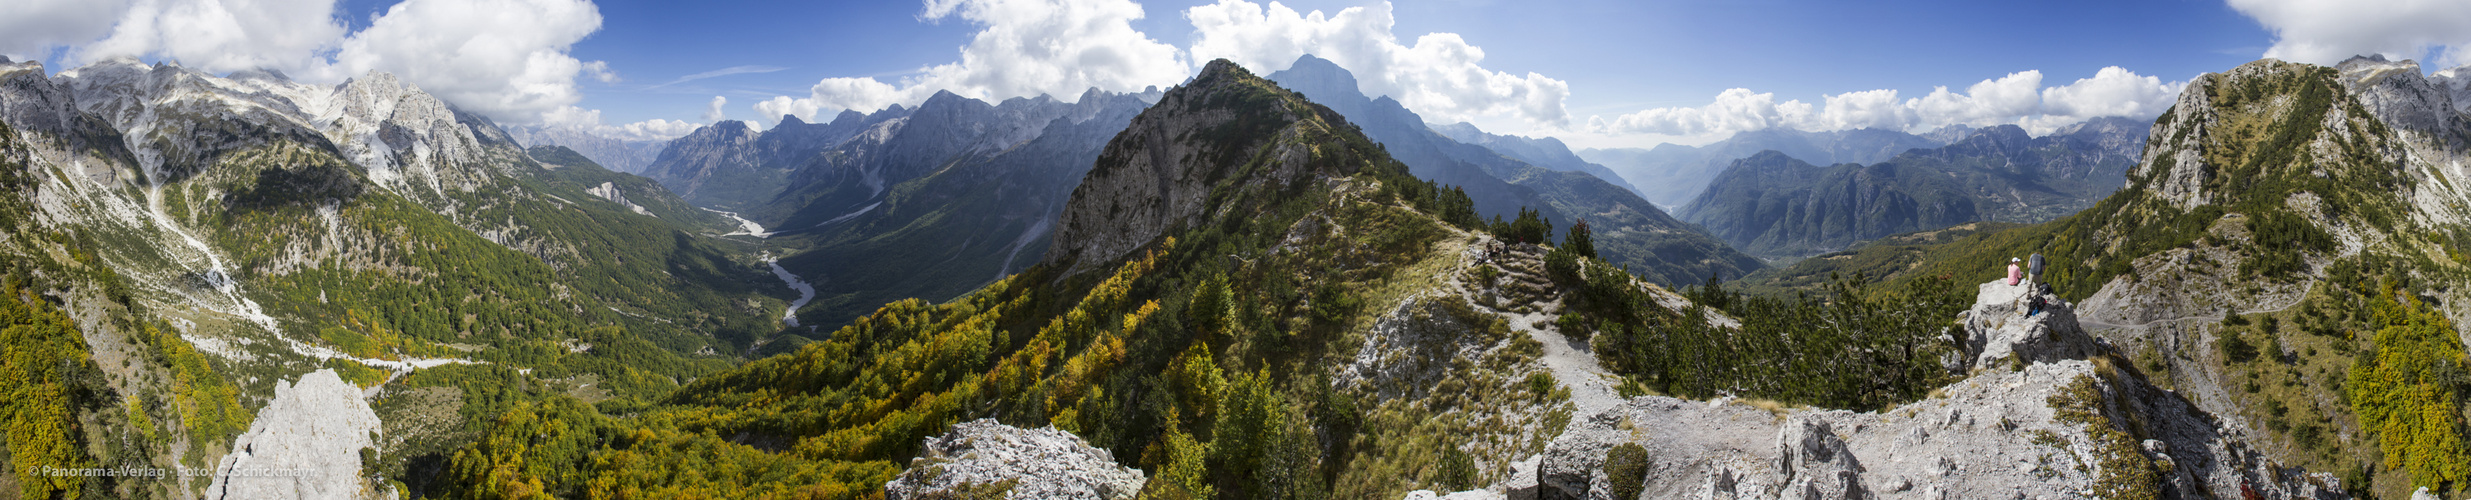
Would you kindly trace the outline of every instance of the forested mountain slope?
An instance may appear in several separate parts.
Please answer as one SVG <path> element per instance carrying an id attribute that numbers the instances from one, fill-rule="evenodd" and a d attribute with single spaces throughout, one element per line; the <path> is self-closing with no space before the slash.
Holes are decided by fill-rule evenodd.
<path id="1" fill-rule="evenodd" d="M 473 439 L 511 393 L 570 393 L 598 401 L 640 401 L 703 373 L 735 364 L 728 355 L 780 329 L 761 312 L 781 307 L 783 290 L 735 244 L 697 236 L 719 222 L 647 183 L 550 150 L 551 164 L 534 160 L 491 124 L 378 72 L 329 88 L 297 84 L 269 71 L 222 76 L 119 58 L 49 76 L 39 63 L 0 65 L 0 122 L 6 123 L 8 226 L 0 258 L 12 275 L 12 299 L 35 310 L 66 312 L 80 338 L 52 340 L 66 368 L 90 362 L 73 397 L 86 402 L 59 407 L 84 423 L 47 435 L 72 443 L 53 458 L 93 464 L 200 468 L 207 473 L 161 481 L 122 477 L 13 483 L 28 497 L 63 488 L 90 497 L 189 497 L 225 489 L 221 466 L 303 464 L 337 469 L 332 487 L 400 492 L 399 484 L 363 479 L 418 475 Z M 372 444 L 376 454 L 288 455 L 298 447 L 247 453 L 233 438 L 280 441 L 289 427 L 257 422 L 324 421 L 296 411 L 369 412 L 363 398 L 286 399 L 330 392 L 277 390 L 327 370 L 362 389 L 393 379 L 441 397 L 404 410 L 380 399 L 377 412 L 421 412 L 430 424 L 397 429 L 405 418 L 332 418 L 345 434 L 384 431 L 391 439 Z M 43 374 L 29 373 L 7 382 L 40 386 Z"/>

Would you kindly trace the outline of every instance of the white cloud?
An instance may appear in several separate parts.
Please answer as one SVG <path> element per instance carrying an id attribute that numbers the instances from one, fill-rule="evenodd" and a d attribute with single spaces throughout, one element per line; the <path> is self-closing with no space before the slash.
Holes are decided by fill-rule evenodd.
<path id="1" fill-rule="evenodd" d="M 1562 127 L 1570 120 L 1563 104 L 1569 94 L 1568 83 L 1531 72 L 1521 76 L 1482 68 L 1484 51 L 1452 33 L 1431 33 L 1418 37 L 1412 46 L 1402 44 L 1392 32 L 1395 23 L 1390 4 L 1344 9 L 1332 16 L 1317 10 L 1305 15 L 1274 1 L 1265 6 L 1242 0 L 1221 0 L 1217 3 L 1193 7 L 1184 13 L 1197 30 L 1191 51 L 1194 62 L 1225 58 L 1261 72 L 1286 68 L 1302 55 L 1314 54 L 1355 72 L 1366 95 L 1390 95 L 1409 108 L 1437 121 L 1460 121 L 1488 115 L 1515 115 L 1533 124 Z"/>
<path id="2" fill-rule="evenodd" d="M 892 84 L 869 78 L 827 78 L 812 87 L 806 98 L 777 98 L 755 104 L 769 122 L 787 113 L 811 120 L 820 110 L 873 110 L 897 103 L 917 104 L 939 90 L 987 100 L 1045 94 L 1072 100 L 1089 88 L 1128 92 L 1178 82 L 1190 73 L 1191 65 L 1176 47 L 1150 39 L 1130 24 L 1146 16 L 1142 6 L 1128 0 L 928 0 L 919 18 L 935 22 L 954 16 L 982 28 L 960 51 L 961 61 L 922 68 L 919 74 Z"/>
<path id="3" fill-rule="evenodd" d="M 565 106 L 543 113 L 540 124 L 547 127 L 574 130 L 598 136 L 626 140 L 668 140 L 686 135 L 703 126 L 697 123 L 659 119 L 654 119 L 622 125 L 608 125 L 601 122 L 600 111 L 571 106 Z M 715 106 L 719 104 L 720 98 L 716 96 Z"/>
<path id="4" fill-rule="evenodd" d="M 333 0 L 265 0 L 243 1 L 187 0 L 137 0 L 122 10 L 108 37 L 79 46 L 74 52 L 79 60 L 92 61 L 115 57 L 156 55 L 180 61 L 184 65 L 212 72 L 224 72 L 260 68 L 297 70 L 320 63 L 319 52 L 331 48 L 345 33 L 345 29 L 333 16 Z"/>
<path id="5" fill-rule="evenodd" d="M 461 108 L 511 123 L 547 123 L 581 99 L 576 80 L 583 76 L 608 84 L 621 80 L 603 61 L 580 61 L 568 54 L 572 45 L 600 28 L 601 16 L 588 0 L 403 0 L 372 19 L 368 28 L 351 33 L 337 17 L 335 0 L 13 0 L 0 7 L 0 53 L 36 57 L 65 46 L 71 66 L 121 56 L 162 57 L 190 67 L 217 73 L 259 68 L 280 70 L 308 82 L 331 83 L 377 71 L 388 71 Z"/>
<path id="6" fill-rule="evenodd" d="M 1933 92 L 1907 104 L 1913 111 L 1908 128 L 1932 129 L 1953 124 L 1980 125 L 1993 125 L 2010 121 L 2016 118 L 2034 114 L 2039 107 L 2042 76 L 2039 71 L 2030 70 L 2011 74 L 1995 80 L 1986 80 L 1970 86 L 1965 93 L 1956 93 L 1943 86 L 1935 88 Z"/>
<path id="7" fill-rule="evenodd" d="M 0 54 L 16 59 L 44 59 L 54 49 L 92 41 L 110 33 L 115 22 L 129 7 L 129 0 L 13 0 L 0 3 Z"/>
<path id="8" fill-rule="evenodd" d="M 716 123 L 727 118 L 724 110 L 727 100 L 725 96 L 714 96 L 710 102 L 706 111 L 702 117 L 704 121 Z"/>
<path id="9" fill-rule="evenodd" d="M 2471 7 L 2457 0 L 2228 0 L 2229 6 L 2252 18 L 2274 33 L 2277 41 L 2263 56 L 2298 62 L 2329 65 L 2356 55 L 2380 54 L 2392 59 L 2417 59 L 2434 49 L 2442 52 L 2437 62 L 2443 67 L 2471 64 Z"/>
<path id="10" fill-rule="evenodd" d="M 1593 128 L 1622 132 L 1681 136 L 1763 129 L 1780 126 L 1788 126 L 1807 121 L 1810 111 L 1810 105 L 1798 101 L 1776 102 L 1772 93 L 1755 93 L 1749 89 L 1735 88 L 1721 92 L 1713 103 L 1698 108 L 1654 108 L 1608 120 L 1596 118 L 1590 122 Z"/>
<path id="11" fill-rule="evenodd" d="M 2177 95 L 2185 88 L 2185 82 L 2163 83 L 2158 77 L 2138 75 L 2123 68 L 2114 66 L 2103 68 L 2093 77 L 2079 80 L 2067 85 L 2042 90 L 2043 113 L 2047 116 L 2085 118 L 2104 116 L 2124 116 L 2139 117 L 2158 116 L 2176 102 Z"/>
<path id="12" fill-rule="evenodd" d="M 1823 96 L 1824 107 L 1816 110 L 1810 104 L 1795 100 L 1777 102 L 1773 94 L 1731 88 L 1719 94 L 1713 103 L 1701 107 L 1653 108 L 1612 118 L 1590 117 L 1588 130 L 1593 133 L 1707 137 L 1777 127 L 1824 131 L 1875 127 L 1911 131 L 1925 131 L 1949 125 L 1987 126 L 2014 123 L 2037 135 L 2095 117 L 2118 116 L 2143 118 L 2157 116 L 2171 105 L 2186 82 L 2162 83 L 2159 78 L 2138 75 L 2122 68 L 2108 66 L 2093 76 L 2062 86 L 2044 88 L 2041 72 L 2029 70 L 1979 82 L 1959 93 L 1940 86 L 1922 97 L 1900 100 L 1897 90 L 1882 89 Z"/>
<path id="13" fill-rule="evenodd" d="M 755 103 L 752 107 L 757 111 L 758 115 L 753 123 L 760 127 L 768 128 L 779 123 L 784 115 L 793 115 L 805 120 L 812 120 L 822 108 L 814 98 L 801 99 L 784 96 L 775 96 L 773 98 Z"/>
<path id="14" fill-rule="evenodd" d="M 603 64 L 582 62 L 567 54 L 571 46 L 599 28 L 602 19 L 594 5 L 584 0 L 404 0 L 377 17 L 369 27 L 343 40 L 332 64 L 316 68 L 313 77 L 337 80 L 375 70 L 389 71 L 464 109 L 519 123 L 548 119 L 550 113 L 572 105 L 582 99 L 575 79 L 588 71 L 603 82 L 616 79 Z"/>

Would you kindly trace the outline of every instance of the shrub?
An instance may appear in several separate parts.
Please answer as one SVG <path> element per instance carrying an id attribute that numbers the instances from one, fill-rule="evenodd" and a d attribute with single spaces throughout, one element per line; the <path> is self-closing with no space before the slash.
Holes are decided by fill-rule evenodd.
<path id="1" fill-rule="evenodd" d="M 1454 491 L 1462 491 L 1474 489 L 1477 485 L 1478 473 L 1471 455 L 1456 446 L 1450 446 L 1444 450 L 1438 472 L 1437 480 L 1442 485 Z"/>
<path id="2" fill-rule="evenodd" d="M 1608 452 L 1604 467 L 1612 498 L 1623 500 L 1636 499 L 1643 492 L 1645 475 L 1650 464 L 1647 451 L 1641 446 L 1635 443 L 1626 443 L 1615 447 Z"/>
<path id="3" fill-rule="evenodd" d="M 2244 363 L 2254 360 L 2259 354 L 2258 348 L 2246 340 L 2238 330 L 2226 330 L 2221 333 L 2217 343 L 2218 347 L 2228 362 L 2237 363 Z"/>

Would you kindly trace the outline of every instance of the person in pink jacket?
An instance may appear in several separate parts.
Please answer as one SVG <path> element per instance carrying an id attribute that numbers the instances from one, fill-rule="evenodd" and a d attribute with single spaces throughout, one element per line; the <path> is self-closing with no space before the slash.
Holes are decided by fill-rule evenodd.
<path id="1" fill-rule="evenodd" d="M 2007 268 L 2006 284 L 2012 286 L 2018 285 L 2022 279 L 2022 273 L 2019 264 L 2022 260 L 2012 257 L 2010 263 Z"/>

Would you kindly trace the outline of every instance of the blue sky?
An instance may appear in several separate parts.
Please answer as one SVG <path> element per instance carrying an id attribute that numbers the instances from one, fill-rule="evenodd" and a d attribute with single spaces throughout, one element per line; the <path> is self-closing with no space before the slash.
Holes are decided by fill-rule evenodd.
<path id="1" fill-rule="evenodd" d="M 2053 84 L 2089 77 L 2112 65 L 2171 82 L 2255 60 L 2275 39 L 2257 22 L 2216 1 L 2164 0 L 2045 3 L 1945 1 L 1884 4 L 1824 1 L 1579 1 L 1542 5 L 1526 2 L 1460 0 L 1394 3 L 1395 35 L 1404 41 L 1433 32 L 1455 33 L 1484 51 L 1483 68 L 1515 74 L 1532 72 L 1569 82 L 1567 108 L 1575 117 L 1620 115 L 1648 108 L 1704 105 L 1725 89 L 1744 88 L 1808 102 L 1847 91 L 1892 89 L 1917 97 L 1939 86 L 1961 87 L 2025 70 L 2038 70 Z M 873 77 L 890 82 L 926 66 L 952 62 L 979 27 L 959 19 L 921 21 L 919 4 L 900 2 L 704 2 L 689 10 L 666 2 L 602 1 L 603 30 L 573 47 L 576 58 L 605 61 L 627 81 L 613 85 L 586 85 L 584 106 L 601 108 L 614 123 L 657 118 L 696 120 L 714 95 L 729 96 L 728 117 L 754 120 L 753 102 L 776 95 L 802 96 L 817 80 L 829 77 Z M 1156 41 L 1189 46 L 1196 30 L 1181 13 L 1204 2 L 1141 2 L 1146 17 L 1132 25 Z M 733 75 L 650 89 L 677 77 L 738 66 L 769 66 L 779 71 Z M 1379 7 L 1381 2 L 1309 1 L 1281 2 L 1299 11 Z M 1499 117 L 1478 123 L 1507 132 L 1552 133 Z"/>
<path id="2" fill-rule="evenodd" d="M 1574 113 L 1624 113 L 1640 107 L 1703 104 L 1725 88 L 1746 87 L 1809 100 L 1825 93 L 1887 88 L 1926 93 L 1934 85 L 1963 85 L 2028 69 L 2078 79 L 2109 65 L 2176 80 L 2254 60 L 2273 42 L 2268 32 L 2220 2 L 2191 0 L 2075 2 L 2065 8 L 2016 2 L 1943 1 L 1877 5 L 1827 1 L 1685 2 L 1585 1 L 1540 8 L 1520 2 L 1462 0 L 1396 3 L 1397 31 L 1404 38 L 1431 32 L 1457 32 L 1486 51 L 1486 68 L 1512 72 L 1536 72 L 1572 82 Z M 591 100 L 621 120 L 695 117 L 711 95 L 800 93 L 820 78 L 856 76 L 898 77 L 929 65 L 951 62 L 976 29 L 960 21 L 921 22 L 915 3 L 711 1 L 684 10 L 669 2 L 603 1 L 604 29 L 574 47 L 578 58 L 607 61 L 629 81 L 590 90 Z M 1161 42 L 1187 44 L 1194 30 L 1178 13 L 1201 2 L 1143 2 L 1148 18 L 1135 25 Z M 728 77 L 647 92 L 636 88 L 691 74 L 743 65 L 785 67 L 779 72 Z M 1334 11 L 1378 2 L 1309 1 L 1281 2 L 1300 10 Z"/>
<path id="3" fill-rule="evenodd" d="M 2041 131 L 2097 115 L 2156 115 L 2189 78 L 2271 55 L 2320 64 L 2365 51 L 2435 61 L 2429 69 L 2470 60 L 2455 48 L 2471 46 L 2471 10 L 2426 0 L 2296 0 L 2007 2 L 1675 1 L 1317 1 L 954 0 L 845 2 L 565 0 L 267 0 L 200 17 L 225 5 L 207 0 L 29 0 L 34 13 L 0 21 L 0 53 L 44 59 L 55 71 L 115 54 L 176 61 L 213 71 L 272 66 L 307 81 L 337 81 L 371 70 L 392 71 L 455 103 L 508 122 L 597 127 L 628 135 L 676 135 L 711 120 L 716 95 L 726 118 L 768 122 L 781 111 L 823 118 L 842 108 L 874 109 L 948 89 L 989 99 L 1044 92 L 1073 95 L 1093 84 L 1121 91 L 1175 83 L 1209 57 L 1230 57 L 1264 72 L 1281 68 L 1301 52 L 1316 52 L 1356 71 L 1370 94 L 1392 94 L 1435 121 L 1470 120 L 1493 132 L 1559 136 L 1579 147 L 1707 142 L 1740 130 L 1778 126 L 1818 130 L 1881 126 L 1921 130 L 1949 124 L 2017 123 Z"/>

